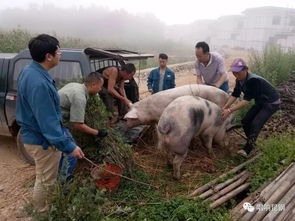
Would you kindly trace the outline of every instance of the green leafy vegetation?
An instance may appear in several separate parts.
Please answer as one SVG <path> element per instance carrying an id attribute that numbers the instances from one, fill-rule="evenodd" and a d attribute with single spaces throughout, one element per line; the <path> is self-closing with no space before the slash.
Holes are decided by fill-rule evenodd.
<path id="1" fill-rule="evenodd" d="M 284 170 L 285 167 L 289 165 L 293 161 L 295 161 L 295 134 L 280 134 L 282 135 L 277 135 L 271 138 L 259 142 L 259 148 L 262 153 L 262 156 L 252 164 L 249 166 L 249 170 L 252 172 L 251 181 L 251 192 L 256 190 L 258 188 L 265 182 L 269 179 L 274 177 Z"/>
<path id="2" fill-rule="evenodd" d="M 295 71 L 295 50 L 290 50 L 286 51 L 278 46 L 274 45 L 270 45 L 261 52 L 254 51 L 250 56 L 249 68 L 253 72 L 265 78 L 271 83 L 276 86 L 280 84 L 290 77 L 291 71 Z"/>
<path id="3" fill-rule="evenodd" d="M 158 53 L 167 53 L 169 57 L 169 64 L 179 63 L 184 62 L 191 61 L 195 59 L 191 53 L 191 48 L 185 47 L 178 43 L 168 40 L 142 44 L 142 42 L 136 42 L 117 39 L 115 43 L 114 40 L 104 41 L 100 39 L 86 39 L 75 37 L 71 37 L 61 36 L 53 34 L 60 42 L 60 46 L 64 48 L 85 48 L 89 47 L 98 48 L 121 48 L 127 50 L 153 54 L 155 55 L 155 58 L 150 58 L 145 61 L 137 62 L 136 60 L 135 64 L 138 70 L 158 66 Z M 0 53 L 18 53 L 28 47 L 28 43 L 30 39 L 42 33 L 33 33 L 22 29 L 2 30 L 0 28 Z"/>
<path id="4" fill-rule="evenodd" d="M 108 119 L 110 115 L 101 99 L 97 96 L 90 96 L 87 102 L 86 109 L 85 119 L 85 123 L 89 126 L 96 129 L 107 129 L 108 133 L 108 136 L 104 138 L 99 140 L 95 137 L 91 135 L 86 135 L 74 130 L 71 130 L 72 134 L 78 145 L 82 147 L 87 157 L 97 163 L 110 163 L 115 164 L 125 169 L 128 174 L 132 175 L 133 163 L 131 146 L 126 143 L 126 139 L 121 133 L 114 129 L 109 127 L 108 123 Z"/>
<path id="5" fill-rule="evenodd" d="M 86 220 L 84 221 L 100 220 L 104 217 L 102 211 L 101 206 L 106 200 L 104 195 L 104 191 L 96 189 L 93 181 L 89 179 L 78 179 L 73 182 L 66 187 L 59 185 L 56 189 L 51 200 L 51 208 L 49 212 L 40 214 L 35 211 L 31 205 L 27 206 L 26 210 L 35 220 L 42 221 L 52 220 L 53 221 L 63 221 Z"/>

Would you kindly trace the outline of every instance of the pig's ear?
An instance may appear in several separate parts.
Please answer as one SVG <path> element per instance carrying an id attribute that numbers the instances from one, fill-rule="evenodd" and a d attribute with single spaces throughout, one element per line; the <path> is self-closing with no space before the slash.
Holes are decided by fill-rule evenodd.
<path id="1" fill-rule="evenodd" d="M 136 109 L 131 109 L 124 117 L 124 119 L 130 118 L 131 119 L 137 119 L 138 118 L 137 111 Z"/>

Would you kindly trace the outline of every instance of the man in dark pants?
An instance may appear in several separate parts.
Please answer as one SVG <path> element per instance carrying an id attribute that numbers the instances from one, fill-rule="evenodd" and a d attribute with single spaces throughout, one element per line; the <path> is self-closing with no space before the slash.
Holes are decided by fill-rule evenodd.
<path id="1" fill-rule="evenodd" d="M 278 93 L 272 85 L 267 81 L 263 78 L 252 73 L 248 72 L 248 68 L 244 60 L 238 58 L 233 61 L 230 70 L 236 78 L 236 85 L 233 92 L 231 96 L 226 103 L 223 108 L 223 117 L 226 118 L 231 113 L 249 104 L 250 100 L 254 98 L 255 103 L 246 114 L 242 120 L 242 124 L 245 134 L 247 138 L 247 141 L 243 149 L 238 151 L 238 154 L 247 157 L 250 153 L 254 147 L 257 138 L 262 128 L 267 121 L 279 108 L 281 101 Z M 244 99 L 232 107 L 231 106 L 236 100 L 240 95 L 242 91 L 244 94 Z"/>

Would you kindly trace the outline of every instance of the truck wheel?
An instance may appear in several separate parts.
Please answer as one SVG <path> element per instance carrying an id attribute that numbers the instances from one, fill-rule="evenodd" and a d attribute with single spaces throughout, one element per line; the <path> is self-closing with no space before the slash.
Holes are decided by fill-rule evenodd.
<path id="1" fill-rule="evenodd" d="M 20 134 L 20 132 L 18 132 L 17 137 L 17 147 L 22 156 L 29 164 L 34 165 L 35 163 L 34 159 L 32 157 L 26 150 L 23 143 L 22 138 Z"/>

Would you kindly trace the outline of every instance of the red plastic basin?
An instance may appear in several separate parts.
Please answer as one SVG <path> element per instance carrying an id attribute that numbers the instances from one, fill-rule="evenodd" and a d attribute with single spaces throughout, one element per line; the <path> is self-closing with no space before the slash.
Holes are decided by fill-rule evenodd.
<path id="1" fill-rule="evenodd" d="M 115 191 L 118 189 L 121 179 L 121 177 L 117 175 L 107 172 L 108 171 L 121 175 L 122 173 L 122 168 L 116 165 L 110 164 L 106 164 L 100 168 L 98 167 L 93 168 L 93 169 L 91 172 L 92 177 L 95 179 L 96 187 L 101 189 L 105 189 L 111 191 Z"/>

